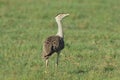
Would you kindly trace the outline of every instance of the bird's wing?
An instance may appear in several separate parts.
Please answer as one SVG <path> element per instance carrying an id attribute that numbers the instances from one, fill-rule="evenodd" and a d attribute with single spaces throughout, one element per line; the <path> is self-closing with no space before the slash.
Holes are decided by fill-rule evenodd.
<path id="1" fill-rule="evenodd" d="M 45 50 L 47 55 L 52 52 L 51 51 L 52 46 L 51 41 L 50 43 L 47 39 L 44 44 L 44 48 Z"/>

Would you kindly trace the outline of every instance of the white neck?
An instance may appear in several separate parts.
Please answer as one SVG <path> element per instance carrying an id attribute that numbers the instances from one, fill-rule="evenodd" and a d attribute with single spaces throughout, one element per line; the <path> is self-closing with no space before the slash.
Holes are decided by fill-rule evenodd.
<path id="1" fill-rule="evenodd" d="M 63 32 L 62 25 L 60 20 L 56 20 L 56 21 L 58 25 L 58 31 L 56 35 L 57 35 L 63 38 L 64 36 L 63 37 Z"/>

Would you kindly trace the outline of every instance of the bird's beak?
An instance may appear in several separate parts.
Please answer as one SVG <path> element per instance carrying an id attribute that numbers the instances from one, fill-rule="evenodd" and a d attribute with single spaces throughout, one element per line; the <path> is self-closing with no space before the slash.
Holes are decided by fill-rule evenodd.
<path id="1" fill-rule="evenodd" d="M 66 16 L 67 16 L 71 14 L 66 14 Z"/>
<path id="2" fill-rule="evenodd" d="M 70 14 L 64 14 L 64 17 L 68 16 Z"/>

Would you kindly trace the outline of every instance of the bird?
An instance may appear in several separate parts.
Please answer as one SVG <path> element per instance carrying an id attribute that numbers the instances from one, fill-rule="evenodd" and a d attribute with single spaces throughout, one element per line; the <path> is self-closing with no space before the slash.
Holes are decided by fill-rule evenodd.
<path id="1" fill-rule="evenodd" d="M 58 30 L 56 35 L 49 36 L 44 42 L 43 45 L 42 56 L 45 61 L 46 65 L 47 68 L 48 64 L 48 60 L 51 55 L 55 53 L 57 53 L 56 63 L 56 67 L 57 65 L 58 67 L 59 57 L 61 50 L 65 49 L 64 48 L 64 37 L 62 25 L 62 19 L 69 15 L 68 13 L 64 14 L 66 13 L 60 13 L 62 14 L 58 14 L 55 18 L 56 21 L 58 26 Z"/>

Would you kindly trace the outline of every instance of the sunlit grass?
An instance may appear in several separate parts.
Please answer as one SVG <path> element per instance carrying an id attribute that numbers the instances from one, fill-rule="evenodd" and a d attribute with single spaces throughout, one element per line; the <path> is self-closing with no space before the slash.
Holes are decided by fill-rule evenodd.
<path id="1" fill-rule="evenodd" d="M 120 0 L 93 0 L 92 1 L 88 0 L 75 0 L 77 1 L 70 0 L 66 1 L 62 0 L 58 1 L 54 0 L 53 1 L 37 0 L 0 0 L 0 80 L 119 80 L 120 70 L 120 33 L 120 29 L 119 25 L 120 19 L 119 20 L 120 14 Z M 58 13 L 69 13 L 70 16 L 63 20 L 63 26 L 65 37 L 65 47 L 60 56 L 60 60 L 58 68 L 55 67 L 56 54 L 50 57 L 50 61 L 47 74 L 45 71 L 45 64 L 41 57 L 42 45 L 46 37 L 56 34 L 57 30 L 57 25 L 54 18 Z"/>

